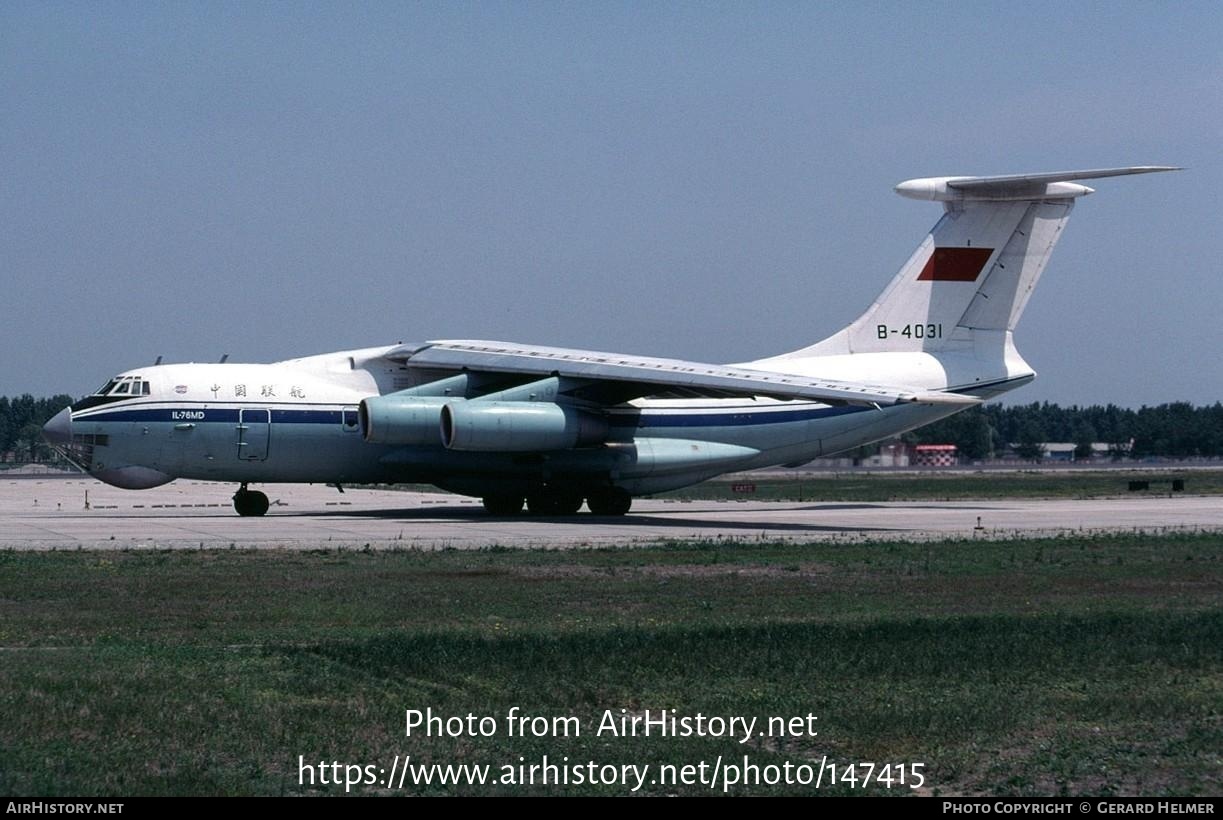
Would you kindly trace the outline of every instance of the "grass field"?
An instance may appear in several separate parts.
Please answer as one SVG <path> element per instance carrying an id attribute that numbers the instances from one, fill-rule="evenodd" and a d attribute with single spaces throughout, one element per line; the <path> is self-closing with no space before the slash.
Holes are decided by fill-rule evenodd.
<path id="1" fill-rule="evenodd" d="M 1223 495 L 1223 469 L 1160 467 L 1137 464 L 1131 467 L 1089 470 L 1083 469 L 980 470 L 872 471 L 868 470 L 772 472 L 757 472 L 726 476 L 656 496 L 662 498 L 705 500 L 747 499 L 765 501 L 826 502 L 852 502 L 865 503 L 897 501 L 1047 498 L 1081 499 L 1171 494 L 1173 480 L 1184 481 L 1182 492 L 1201 495 Z M 379 489 L 440 492 L 429 484 L 377 485 Z M 1131 493 L 1130 481 L 1147 481 L 1149 489 Z M 745 484 L 753 489 L 742 492 Z"/>
<path id="2" fill-rule="evenodd" d="M 1142 467 L 1133 469 L 1093 470 L 1010 470 L 899 472 L 869 472 L 863 471 L 795 473 L 791 474 L 757 473 L 711 480 L 691 487 L 665 494 L 660 497 L 699 500 L 750 498 L 754 500 L 874 502 L 921 500 L 1003 499 L 1012 498 L 1061 498 L 1084 499 L 1171 493 L 1173 480 L 1184 481 L 1184 492 L 1207 495 L 1223 494 L 1223 470 L 1205 469 L 1156 469 Z M 1148 481 L 1149 490 L 1135 492 L 1129 491 L 1130 481 Z M 745 484 L 754 488 L 746 494 L 741 491 Z"/>
<path id="3" fill-rule="evenodd" d="M 516 765 L 569 757 L 569 763 L 672 765 L 743 761 L 759 765 L 865 762 L 922 766 L 924 794 L 1219 794 L 1223 777 L 1223 535 L 1171 535 L 978 543 L 882 544 L 691 544 L 587 551 L 299 552 L 243 551 L 0 553 L 0 793 L 27 795 L 250 794 L 344 793 L 344 786 L 299 785 L 299 759 L 391 768 L 409 754 L 413 763 Z M 818 734 L 726 739 L 595 735 L 601 716 L 673 709 L 677 716 L 817 717 Z M 497 723 L 492 737 L 405 737 L 405 710 L 430 708 L 442 716 L 490 716 Z M 417 785 L 397 789 L 360 784 L 352 793 L 629 793 L 630 786 Z M 509 737 L 506 716 L 515 705 L 526 716 L 578 718 L 581 736 Z M 715 793 L 803 794 L 814 786 L 718 784 Z M 637 793 L 711 793 L 708 785 L 647 783 Z M 826 774 L 819 793 L 862 792 L 861 783 L 829 785 Z M 908 793 L 913 769 L 905 786 L 871 783 L 869 793 Z"/>

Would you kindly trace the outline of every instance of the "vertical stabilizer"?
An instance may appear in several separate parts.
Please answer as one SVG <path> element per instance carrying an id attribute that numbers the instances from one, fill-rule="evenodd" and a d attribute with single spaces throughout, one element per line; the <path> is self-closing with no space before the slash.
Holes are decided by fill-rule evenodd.
<path id="1" fill-rule="evenodd" d="M 933 352 L 971 347 L 973 330 L 1012 331 L 1073 208 L 1073 200 L 949 203 L 945 214 L 871 307 L 844 330 L 819 345 L 819 353 Z"/>
<path id="2" fill-rule="evenodd" d="M 823 341 L 780 358 L 898 352 L 971 352 L 977 357 L 1004 356 L 1014 329 L 1067 221 L 1076 199 L 1094 191 L 1071 181 L 1175 169 L 1159 166 L 1138 167 L 999 177 L 946 177 L 903 181 L 895 190 L 908 198 L 943 202 L 946 212 L 872 306 L 849 326 Z"/>

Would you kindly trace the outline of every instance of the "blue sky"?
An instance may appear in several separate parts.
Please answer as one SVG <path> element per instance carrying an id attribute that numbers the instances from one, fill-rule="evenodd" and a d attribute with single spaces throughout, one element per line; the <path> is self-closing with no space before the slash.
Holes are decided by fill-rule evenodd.
<path id="1" fill-rule="evenodd" d="M 869 304 L 939 216 L 938 205 L 901 200 L 890 188 L 909 177 L 1157 164 L 1187 165 L 1177 174 L 1100 181 L 1078 207 L 1017 332 L 1017 345 L 1041 376 L 1009 401 L 1140 404 L 1223 399 L 1222 277 L 1223 11 L 1216 3 L 1139 4 L 1039 3 L 22 3 L 0 3 L 0 260 L 4 285 L 0 394 L 86 393 L 115 372 L 151 361 L 274 360 L 338 349 L 434 338 L 491 338 L 719 361 L 741 361 L 803 346 L 840 328 Z"/>

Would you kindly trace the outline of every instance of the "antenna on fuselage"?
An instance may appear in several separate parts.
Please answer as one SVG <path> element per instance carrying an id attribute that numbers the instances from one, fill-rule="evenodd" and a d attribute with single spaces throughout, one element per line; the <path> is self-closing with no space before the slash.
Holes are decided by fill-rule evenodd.
<path id="1" fill-rule="evenodd" d="M 218 363 L 222 363 L 222 364 L 226 362 L 228 358 L 229 353 L 224 353 L 221 357 Z"/>
<path id="2" fill-rule="evenodd" d="M 158 355 L 154 363 L 154 366 L 158 366 L 161 364 L 163 357 L 162 355 Z"/>

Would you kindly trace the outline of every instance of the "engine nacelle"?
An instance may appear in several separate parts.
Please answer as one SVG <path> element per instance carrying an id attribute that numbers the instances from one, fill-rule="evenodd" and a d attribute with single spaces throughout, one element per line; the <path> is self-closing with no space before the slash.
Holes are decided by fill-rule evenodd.
<path id="1" fill-rule="evenodd" d="M 562 450 L 599 444 L 606 439 L 608 428 L 606 419 L 596 414 L 549 402 L 515 401 L 471 401 L 449 403 L 441 410 L 441 436 L 445 447 L 454 450 L 493 452 L 518 452 Z"/>
<path id="2" fill-rule="evenodd" d="M 457 402 L 454 397 L 397 396 L 391 394 L 364 399 L 359 406 L 359 423 L 364 440 L 371 443 L 409 445 L 436 445 L 440 444 L 439 429 L 442 408 L 448 403 Z"/>

